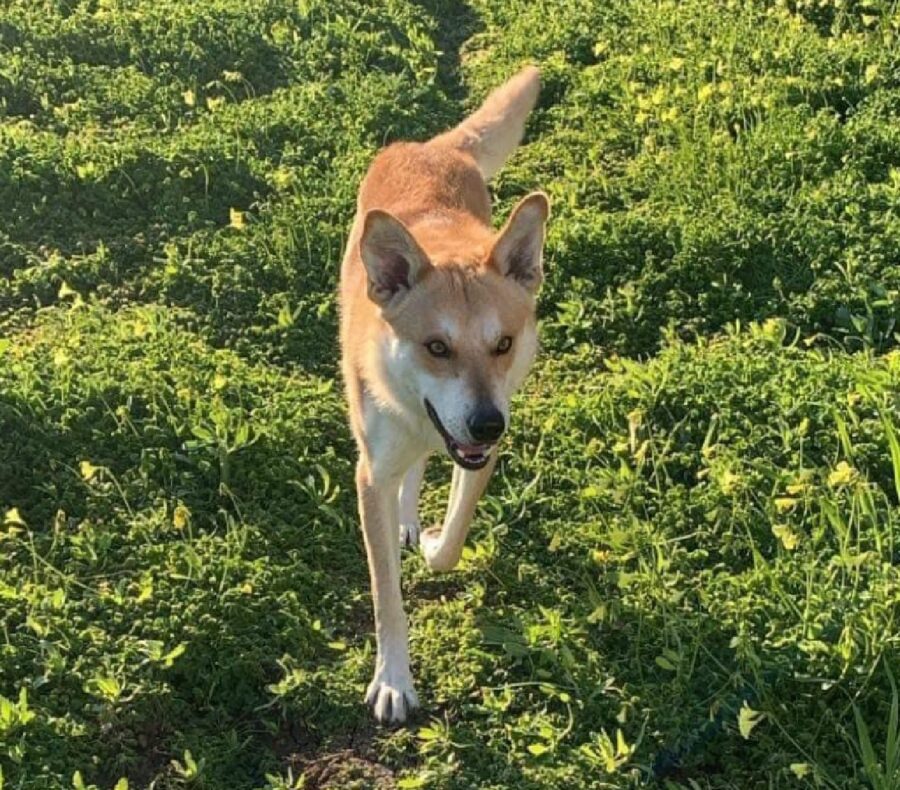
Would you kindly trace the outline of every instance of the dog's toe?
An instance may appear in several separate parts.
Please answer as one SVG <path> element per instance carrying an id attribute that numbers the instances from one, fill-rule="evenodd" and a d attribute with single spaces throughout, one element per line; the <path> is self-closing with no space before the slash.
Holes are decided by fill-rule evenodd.
<path id="1" fill-rule="evenodd" d="M 366 696 L 366 702 L 372 707 L 375 718 L 382 724 L 398 724 L 404 722 L 412 711 L 419 706 L 418 697 L 409 676 L 392 678 L 388 672 L 378 674 L 369 685 Z"/>

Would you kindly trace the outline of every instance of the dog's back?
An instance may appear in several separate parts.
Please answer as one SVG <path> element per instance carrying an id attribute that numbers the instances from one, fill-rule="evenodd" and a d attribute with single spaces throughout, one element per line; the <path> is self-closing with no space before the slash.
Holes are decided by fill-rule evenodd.
<path id="1" fill-rule="evenodd" d="M 411 221 L 430 210 L 467 211 L 485 223 L 490 221 L 490 200 L 485 183 L 495 174 L 521 141 L 526 120 L 537 99 L 540 84 L 538 69 L 529 66 L 491 93 L 478 110 L 453 129 L 424 143 L 397 143 L 382 150 L 374 160 L 360 189 L 359 204 L 361 209 L 381 208 L 390 211 L 403 221 Z"/>
<path id="2" fill-rule="evenodd" d="M 409 227 L 434 262 L 440 264 L 442 246 L 482 251 L 492 240 L 490 198 L 486 183 L 513 152 L 521 140 L 528 115 L 536 102 L 540 87 L 539 71 L 533 67 L 526 67 L 506 83 L 491 93 L 477 111 L 456 127 L 424 143 L 399 142 L 386 147 L 375 157 L 360 187 L 356 213 L 341 271 L 341 338 L 345 356 L 352 353 L 350 339 L 359 336 L 359 321 L 375 309 L 366 297 L 366 276 L 358 251 L 363 219 L 368 211 L 375 209 L 389 212 Z"/>

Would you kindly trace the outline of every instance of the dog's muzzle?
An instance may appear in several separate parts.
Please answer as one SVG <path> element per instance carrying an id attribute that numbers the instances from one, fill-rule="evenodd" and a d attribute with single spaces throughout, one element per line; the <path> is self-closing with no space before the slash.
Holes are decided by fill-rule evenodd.
<path id="1" fill-rule="evenodd" d="M 482 468 L 488 463 L 494 443 L 470 444 L 464 444 L 455 440 L 444 427 L 436 411 L 429 401 L 425 398 L 424 403 L 426 411 L 433 425 L 444 440 L 448 454 L 455 463 L 467 470 L 477 470 Z"/>

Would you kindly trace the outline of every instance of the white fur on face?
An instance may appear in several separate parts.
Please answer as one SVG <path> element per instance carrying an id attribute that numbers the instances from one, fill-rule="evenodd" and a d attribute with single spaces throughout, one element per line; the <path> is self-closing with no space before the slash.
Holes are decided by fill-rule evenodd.
<path id="1" fill-rule="evenodd" d="M 450 378 L 433 379 L 429 384 L 429 392 L 425 394 L 437 413 L 446 431 L 458 442 L 469 444 L 474 442 L 469 434 L 467 426 L 467 419 L 475 408 L 476 397 L 469 382 L 462 375 Z"/>
<path id="2" fill-rule="evenodd" d="M 443 335 L 448 338 L 451 345 L 455 347 L 460 337 L 461 331 L 457 321 L 447 315 L 441 316 L 438 322 Z"/>
<path id="3" fill-rule="evenodd" d="M 422 415 L 426 431 L 434 441 L 430 442 L 435 450 L 443 446 L 443 441 L 432 428 L 430 421 L 423 409 L 425 398 L 431 403 L 448 433 L 456 440 L 465 443 L 471 442 L 466 425 L 467 417 L 475 407 L 475 395 L 469 382 L 462 376 L 453 377 L 435 376 L 421 366 L 418 360 L 418 350 L 415 343 L 393 338 L 389 344 L 389 354 L 386 360 L 389 378 L 400 401 L 406 406 L 410 414 Z M 447 332 L 448 342 L 453 343 L 453 337 Z"/>
<path id="4" fill-rule="evenodd" d="M 415 431 L 428 436 L 427 445 L 438 450 L 443 444 L 424 412 L 424 399 L 428 400 L 434 408 L 447 432 L 460 444 L 475 444 L 467 428 L 468 418 L 487 394 L 509 425 L 510 399 L 522 383 L 535 357 L 537 342 L 535 328 L 530 322 L 513 340 L 513 362 L 507 371 L 493 373 L 488 361 L 490 353 L 504 334 L 498 312 L 485 309 L 462 327 L 450 316 L 439 316 L 437 322 L 443 336 L 453 351 L 470 362 L 470 370 L 478 373 L 478 392 L 475 377 L 466 371 L 454 376 L 436 376 L 423 367 L 420 362 L 421 352 L 417 341 L 405 340 L 395 336 L 387 340 L 383 347 L 384 372 L 397 407 L 415 422 Z M 485 365 L 478 364 L 482 354 Z"/>
<path id="5" fill-rule="evenodd" d="M 487 348 L 494 348 L 502 337 L 502 327 L 498 315 L 492 312 L 479 317 L 478 322 L 480 329 L 477 333 L 482 337 L 483 345 Z"/>

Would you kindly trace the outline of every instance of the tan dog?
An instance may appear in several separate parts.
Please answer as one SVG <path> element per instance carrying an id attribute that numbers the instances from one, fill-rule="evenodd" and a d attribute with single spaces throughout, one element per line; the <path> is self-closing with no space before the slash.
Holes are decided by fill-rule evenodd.
<path id="1" fill-rule="evenodd" d="M 455 463 L 448 508 L 442 529 L 432 528 L 421 533 L 422 550 L 430 568 L 446 572 L 458 563 L 474 510 L 496 463 L 495 445 L 508 425 L 510 398 L 526 375 L 536 353 L 535 293 L 542 280 L 542 249 L 549 208 L 545 194 L 534 193 L 521 200 L 500 233 L 493 233 L 487 182 L 517 146 L 539 91 L 538 69 L 526 68 L 489 96 L 484 105 L 458 127 L 427 142 L 392 144 L 377 155 L 360 188 L 357 211 L 342 266 L 340 292 L 342 363 L 352 429 L 360 450 L 356 481 L 373 594 L 377 644 L 376 670 L 366 696 L 378 720 L 400 722 L 419 704 L 410 674 L 407 625 L 400 589 L 400 541 L 413 545 L 419 540 L 418 497 L 428 455 L 443 447 Z"/>

